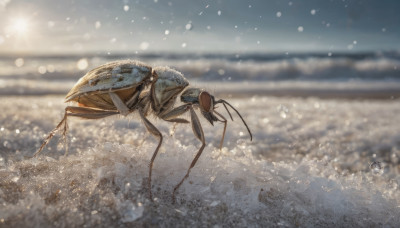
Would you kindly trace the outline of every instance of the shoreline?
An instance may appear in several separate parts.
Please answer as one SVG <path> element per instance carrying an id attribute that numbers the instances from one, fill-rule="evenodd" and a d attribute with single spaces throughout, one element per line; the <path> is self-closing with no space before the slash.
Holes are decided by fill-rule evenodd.
<path id="1" fill-rule="evenodd" d="M 210 82 L 192 81 L 190 86 L 195 87 L 203 88 L 208 91 L 216 97 L 237 98 L 248 98 L 256 96 L 284 97 L 291 98 L 311 98 L 330 99 L 359 100 L 392 100 L 400 98 L 400 82 L 355 82 L 318 82 L 292 81 L 270 82 Z M 0 97 L 13 96 L 55 96 L 68 94 L 69 89 L 73 87 L 74 82 L 70 81 L 66 82 L 46 82 L 29 80 L 22 84 L 6 83 L 2 87 L 0 91 Z"/>

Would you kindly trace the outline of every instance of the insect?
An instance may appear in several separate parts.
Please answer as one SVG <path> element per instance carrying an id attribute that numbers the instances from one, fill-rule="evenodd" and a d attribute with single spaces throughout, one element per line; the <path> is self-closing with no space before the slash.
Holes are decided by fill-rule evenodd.
<path id="1" fill-rule="evenodd" d="M 119 114 L 125 116 L 133 112 L 138 112 L 140 117 L 148 131 L 159 140 L 158 144 L 150 160 L 148 184 L 150 200 L 152 199 L 151 182 L 153 164 L 163 140 L 162 133 L 146 118 L 151 114 L 166 121 L 176 123 L 191 124 L 194 135 L 200 140 L 202 144 L 185 175 L 173 190 L 173 200 L 176 192 L 185 180 L 196 163 L 205 147 L 205 139 L 202 127 L 194 109 L 199 108 L 202 116 L 212 124 L 217 121 L 225 124 L 220 144 L 222 148 L 228 120 L 216 110 L 216 104 L 223 104 L 233 122 L 232 114 L 228 111 L 228 106 L 236 112 L 246 127 L 252 141 L 252 134 L 248 126 L 238 111 L 230 104 L 224 100 L 215 100 L 214 96 L 199 88 L 186 88 L 189 84 L 183 74 L 168 67 L 157 67 L 153 68 L 141 62 L 132 60 L 121 60 L 102 65 L 90 71 L 78 81 L 66 96 L 65 102 L 75 102 L 78 106 L 67 106 L 62 120 L 48 135 L 34 156 L 38 155 L 59 129 L 63 127 L 63 133 L 66 152 L 68 151 L 66 137 L 68 127 L 67 122 L 67 117 L 79 117 L 85 119 L 98 119 Z M 190 121 L 179 117 L 186 112 L 190 113 Z M 179 93 L 182 105 L 174 107 Z"/>

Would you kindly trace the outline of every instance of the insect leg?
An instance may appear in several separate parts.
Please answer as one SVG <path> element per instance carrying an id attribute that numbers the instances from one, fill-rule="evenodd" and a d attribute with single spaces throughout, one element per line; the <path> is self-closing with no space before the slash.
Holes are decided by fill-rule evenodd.
<path id="1" fill-rule="evenodd" d="M 166 121 L 178 123 L 188 123 L 190 122 L 186 120 L 181 118 L 175 118 L 185 113 L 190 109 L 191 105 L 186 104 L 177 107 L 163 114 L 159 117 Z"/>
<path id="2" fill-rule="evenodd" d="M 126 103 L 126 106 L 131 109 L 137 104 L 139 97 L 140 94 L 142 90 L 141 87 L 137 89 L 139 90 L 137 91 L 136 92 Z"/>
<path id="3" fill-rule="evenodd" d="M 152 171 L 153 163 L 155 159 L 160 147 L 162 143 L 163 138 L 161 132 L 145 117 L 142 110 L 139 110 L 139 112 L 140 116 L 144 123 L 148 131 L 155 136 L 159 138 L 159 142 L 157 147 L 152 156 L 151 160 L 149 164 L 149 179 L 148 183 L 149 191 L 149 196 L 152 201 L 151 181 Z"/>
<path id="4" fill-rule="evenodd" d="M 36 157 L 43 149 L 48 143 L 50 140 L 55 134 L 64 123 L 66 123 L 67 117 L 67 108 L 65 110 L 64 116 L 62 120 L 60 122 L 50 133 L 45 139 L 41 146 L 40 147 L 35 153 L 33 156 L 34 157 Z M 64 131 L 66 130 L 64 127 Z"/>
<path id="5" fill-rule="evenodd" d="M 214 110 L 213 112 L 218 116 L 224 120 L 220 121 L 224 123 L 224 128 L 222 137 L 220 143 L 220 151 L 222 148 L 224 139 L 227 126 L 227 122 L 226 118 L 216 111 Z"/>
<path id="6" fill-rule="evenodd" d="M 191 120 L 192 124 L 192 128 L 193 132 L 198 139 L 202 142 L 202 145 L 196 155 L 187 171 L 186 175 L 182 178 L 182 179 L 175 187 L 173 191 L 173 195 L 172 196 L 173 202 L 175 202 L 175 193 L 179 188 L 182 184 L 186 178 L 188 178 L 191 168 L 193 168 L 201 155 L 203 150 L 204 150 L 205 144 L 204 132 L 203 131 L 199 120 L 192 107 L 190 107 Z"/>
<path id="7" fill-rule="evenodd" d="M 115 111 L 106 111 L 84 107 L 66 106 L 64 116 L 60 123 L 53 129 L 44 141 L 39 149 L 33 156 L 36 157 L 43 149 L 49 142 L 50 140 L 64 123 L 64 129 L 63 133 L 65 146 L 66 150 L 65 154 L 67 154 L 66 133 L 67 135 L 67 117 L 70 116 L 74 116 L 83 118 L 88 119 L 97 119 L 106 117 L 112 115 L 119 114 L 119 112 Z"/>
<path id="8" fill-rule="evenodd" d="M 92 108 L 84 107 L 69 106 L 65 109 L 68 109 L 68 116 L 72 116 L 79 117 L 85 119 L 99 119 L 107 117 L 112 115 L 121 114 L 117 111 L 105 110 L 101 110 Z"/>
<path id="9" fill-rule="evenodd" d="M 246 127 L 249 133 L 250 137 L 250 141 L 252 141 L 252 134 L 247 124 L 239 112 L 230 104 L 226 101 L 222 99 L 219 100 L 215 102 L 216 104 L 219 103 L 223 103 L 223 104 L 225 108 L 229 114 L 232 120 L 233 120 L 233 119 L 226 105 L 227 105 L 235 111 L 241 119 L 244 124 Z"/>
<path id="10" fill-rule="evenodd" d="M 129 108 L 127 106 L 116 93 L 112 92 L 109 92 L 109 95 L 113 102 L 115 106 L 121 114 L 125 116 L 129 114 L 130 112 Z"/>

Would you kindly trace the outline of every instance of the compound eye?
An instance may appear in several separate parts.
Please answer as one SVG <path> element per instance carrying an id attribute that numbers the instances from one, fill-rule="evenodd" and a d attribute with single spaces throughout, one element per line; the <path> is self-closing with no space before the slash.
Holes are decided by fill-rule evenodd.
<path id="1" fill-rule="evenodd" d="M 212 107 L 212 102 L 211 95 L 207 92 L 201 92 L 199 95 L 199 100 L 200 106 L 205 110 L 203 111 L 209 112 L 210 112 L 210 111 Z"/>

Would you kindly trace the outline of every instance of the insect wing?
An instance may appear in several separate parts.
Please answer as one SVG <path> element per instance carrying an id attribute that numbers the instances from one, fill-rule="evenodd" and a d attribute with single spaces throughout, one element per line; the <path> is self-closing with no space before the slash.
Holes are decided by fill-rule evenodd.
<path id="1" fill-rule="evenodd" d="M 104 92 L 121 90 L 123 89 L 135 87 L 141 84 L 150 79 L 152 72 L 152 68 L 143 63 L 137 61 L 128 60 L 124 61 L 117 61 L 106 64 L 96 68 L 90 71 L 78 81 L 68 94 L 67 93 L 66 100 L 67 102 L 73 100 L 75 98 L 84 94 L 87 95 Z"/>

